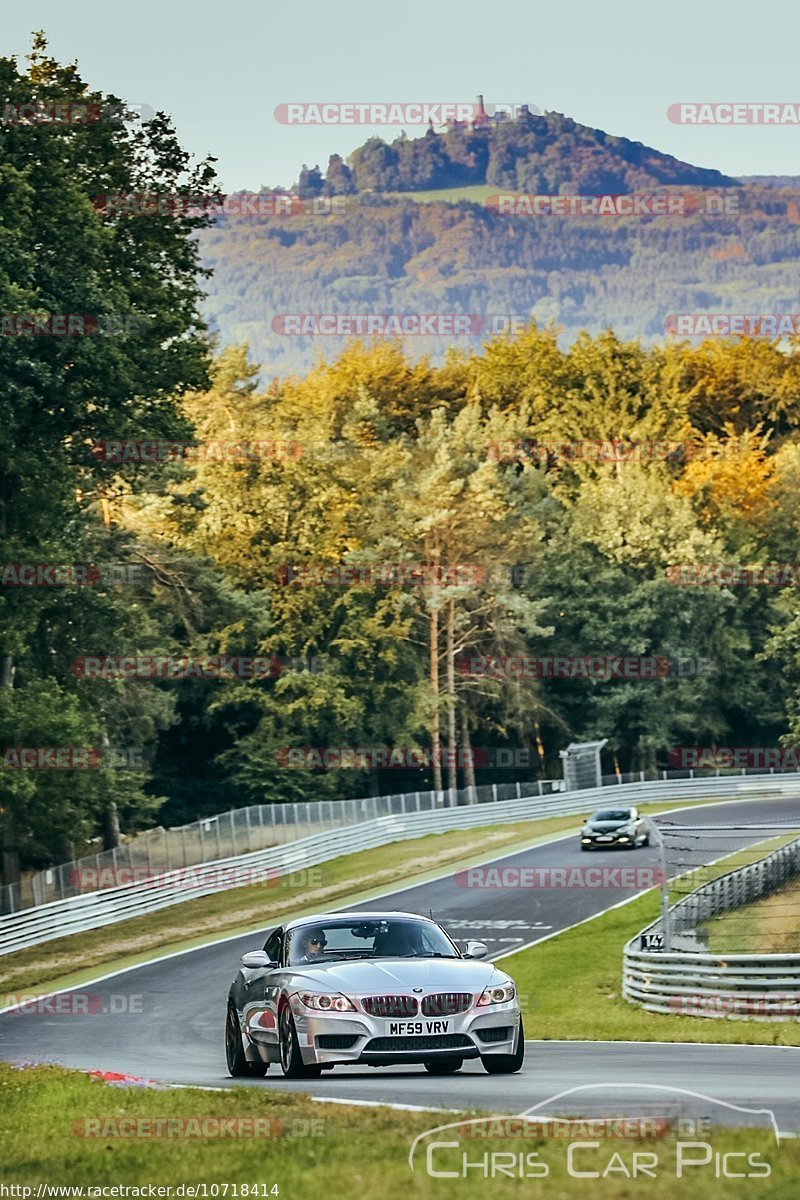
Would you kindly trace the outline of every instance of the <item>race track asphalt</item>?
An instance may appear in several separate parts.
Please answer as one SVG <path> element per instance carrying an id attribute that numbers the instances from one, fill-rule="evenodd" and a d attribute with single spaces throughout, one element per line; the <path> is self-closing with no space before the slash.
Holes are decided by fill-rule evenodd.
<path id="1" fill-rule="evenodd" d="M 772 1110 L 781 1131 L 800 1131 L 800 1049 L 766 1046 L 651 1043 L 539 1042 L 529 1021 L 524 1069 L 515 1076 L 491 1076 L 469 1061 L 456 1076 L 430 1077 L 421 1066 L 399 1068 L 339 1067 L 314 1081 L 288 1082 L 274 1066 L 265 1079 L 232 1082 L 226 1073 L 222 1033 L 227 990 L 243 951 L 264 946 L 267 928 L 151 962 L 80 988 L 92 994 L 92 1012 L 85 1016 L 11 1012 L 0 1015 L 0 1059 L 50 1061 L 82 1069 L 122 1072 L 175 1083 L 217 1087 L 241 1086 L 305 1091 L 319 1097 L 453 1109 L 478 1108 L 516 1114 L 545 1103 L 542 1111 L 571 1113 L 632 1108 L 641 1115 L 645 1098 L 654 1111 L 712 1116 L 720 1124 L 763 1124 L 769 1120 L 739 1110 L 761 1108 Z M 487 943 L 492 959 L 530 944 L 617 904 L 642 889 L 464 887 L 451 873 L 421 885 L 392 892 L 357 908 L 429 912 L 459 941 L 474 937 Z M 658 867 L 656 848 L 583 854 L 574 835 L 491 861 L 500 868 L 641 867 Z M 658 819 L 692 825 L 780 822 L 800 824 L 798 801 L 775 798 L 688 808 Z M 717 858 L 770 835 L 745 831 L 733 838 L 670 836 L 670 873 Z M 769 1024 L 753 1023 L 753 1040 L 769 1042 Z M 550 1098 L 569 1089 L 581 1089 L 556 1102 Z"/>

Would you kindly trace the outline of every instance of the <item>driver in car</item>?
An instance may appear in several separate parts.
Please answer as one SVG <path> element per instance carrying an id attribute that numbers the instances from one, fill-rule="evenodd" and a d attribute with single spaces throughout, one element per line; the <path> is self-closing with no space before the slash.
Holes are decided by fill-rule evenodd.
<path id="1" fill-rule="evenodd" d="M 327 944 L 324 931 L 315 928 L 304 932 L 301 938 L 302 955 L 299 961 L 305 964 L 327 961 L 324 951 Z"/>

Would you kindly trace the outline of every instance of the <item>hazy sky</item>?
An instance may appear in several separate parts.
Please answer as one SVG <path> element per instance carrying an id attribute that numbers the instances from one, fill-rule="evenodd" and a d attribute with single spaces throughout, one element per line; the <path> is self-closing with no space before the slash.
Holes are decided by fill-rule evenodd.
<path id="1" fill-rule="evenodd" d="M 280 125 L 272 115 L 277 104 L 293 101 L 471 101 L 479 91 L 494 104 L 522 102 L 566 113 L 582 123 L 649 144 L 682 159 L 731 174 L 800 174 L 800 126 L 683 127 L 667 120 L 666 107 L 678 101 L 800 101 L 797 60 L 800 8 L 796 0 L 776 0 L 760 6 L 745 0 L 698 0 L 667 3 L 511 0 L 495 3 L 407 0 L 396 8 L 385 0 L 363 0 L 211 3 L 207 0 L 144 0 L 118 7 L 100 0 L 40 0 L 25 13 L 22 4 L 6 7 L 0 20 L 2 54 L 26 54 L 32 28 L 44 28 L 56 58 L 77 61 L 89 84 L 172 114 L 183 145 L 195 155 L 214 154 L 225 191 L 293 183 L 303 161 L 325 168 L 330 152 L 348 153 L 368 136 L 394 137 L 398 128 L 302 127 Z M 425 130 L 408 128 L 411 137 Z"/>

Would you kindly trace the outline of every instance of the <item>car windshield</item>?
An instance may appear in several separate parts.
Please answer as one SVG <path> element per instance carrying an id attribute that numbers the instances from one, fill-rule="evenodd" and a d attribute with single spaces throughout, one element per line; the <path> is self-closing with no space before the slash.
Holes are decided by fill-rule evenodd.
<path id="1" fill-rule="evenodd" d="M 426 922 L 388 919 L 366 919 L 356 922 L 352 918 L 347 921 L 335 920 L 292 928 L 287 934 L 287 964 L 292 965 L 306 965 L 310 963 L 338 962 L 350 959 L 405 958 L 458 958 L 459 954 L 454 945 L 438 926 Z"/>
<path id="2" fill-rule="evenodd" d="M 622 821 L 629 820 L 631 816 L 630 810 L 605 810 L 596 813 L 591 819 L 594 821 Z"/>

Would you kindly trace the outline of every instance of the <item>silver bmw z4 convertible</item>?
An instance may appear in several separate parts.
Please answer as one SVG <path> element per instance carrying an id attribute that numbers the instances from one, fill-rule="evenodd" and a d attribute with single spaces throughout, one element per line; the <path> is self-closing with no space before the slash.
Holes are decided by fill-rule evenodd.
<path id="1" fill-rule="evenodd" d="M 488 1073 L 511 1073 L 520 1070 L 524 1056 L 524 1032 L 515 985 L 509 976 L 491 963 L 478 961 L 488 954 L 484 943 L 469 941 L 462 952 L 437 922 L 417 915 L 393 912 L 329 913 L 289 922 L 271 932 L 263 949 L 246 953 L 229 991 L 225 1032 L 226 1059 L 230 1076 L 263 1075 L 274 1062 L 288 1078 L 314 1077 L 338 1064 L 381 1066 L 420 1063 L 432 1074 L 442 1075 L 458 1071 L 466 1059 L 479 1059 Z"/>

